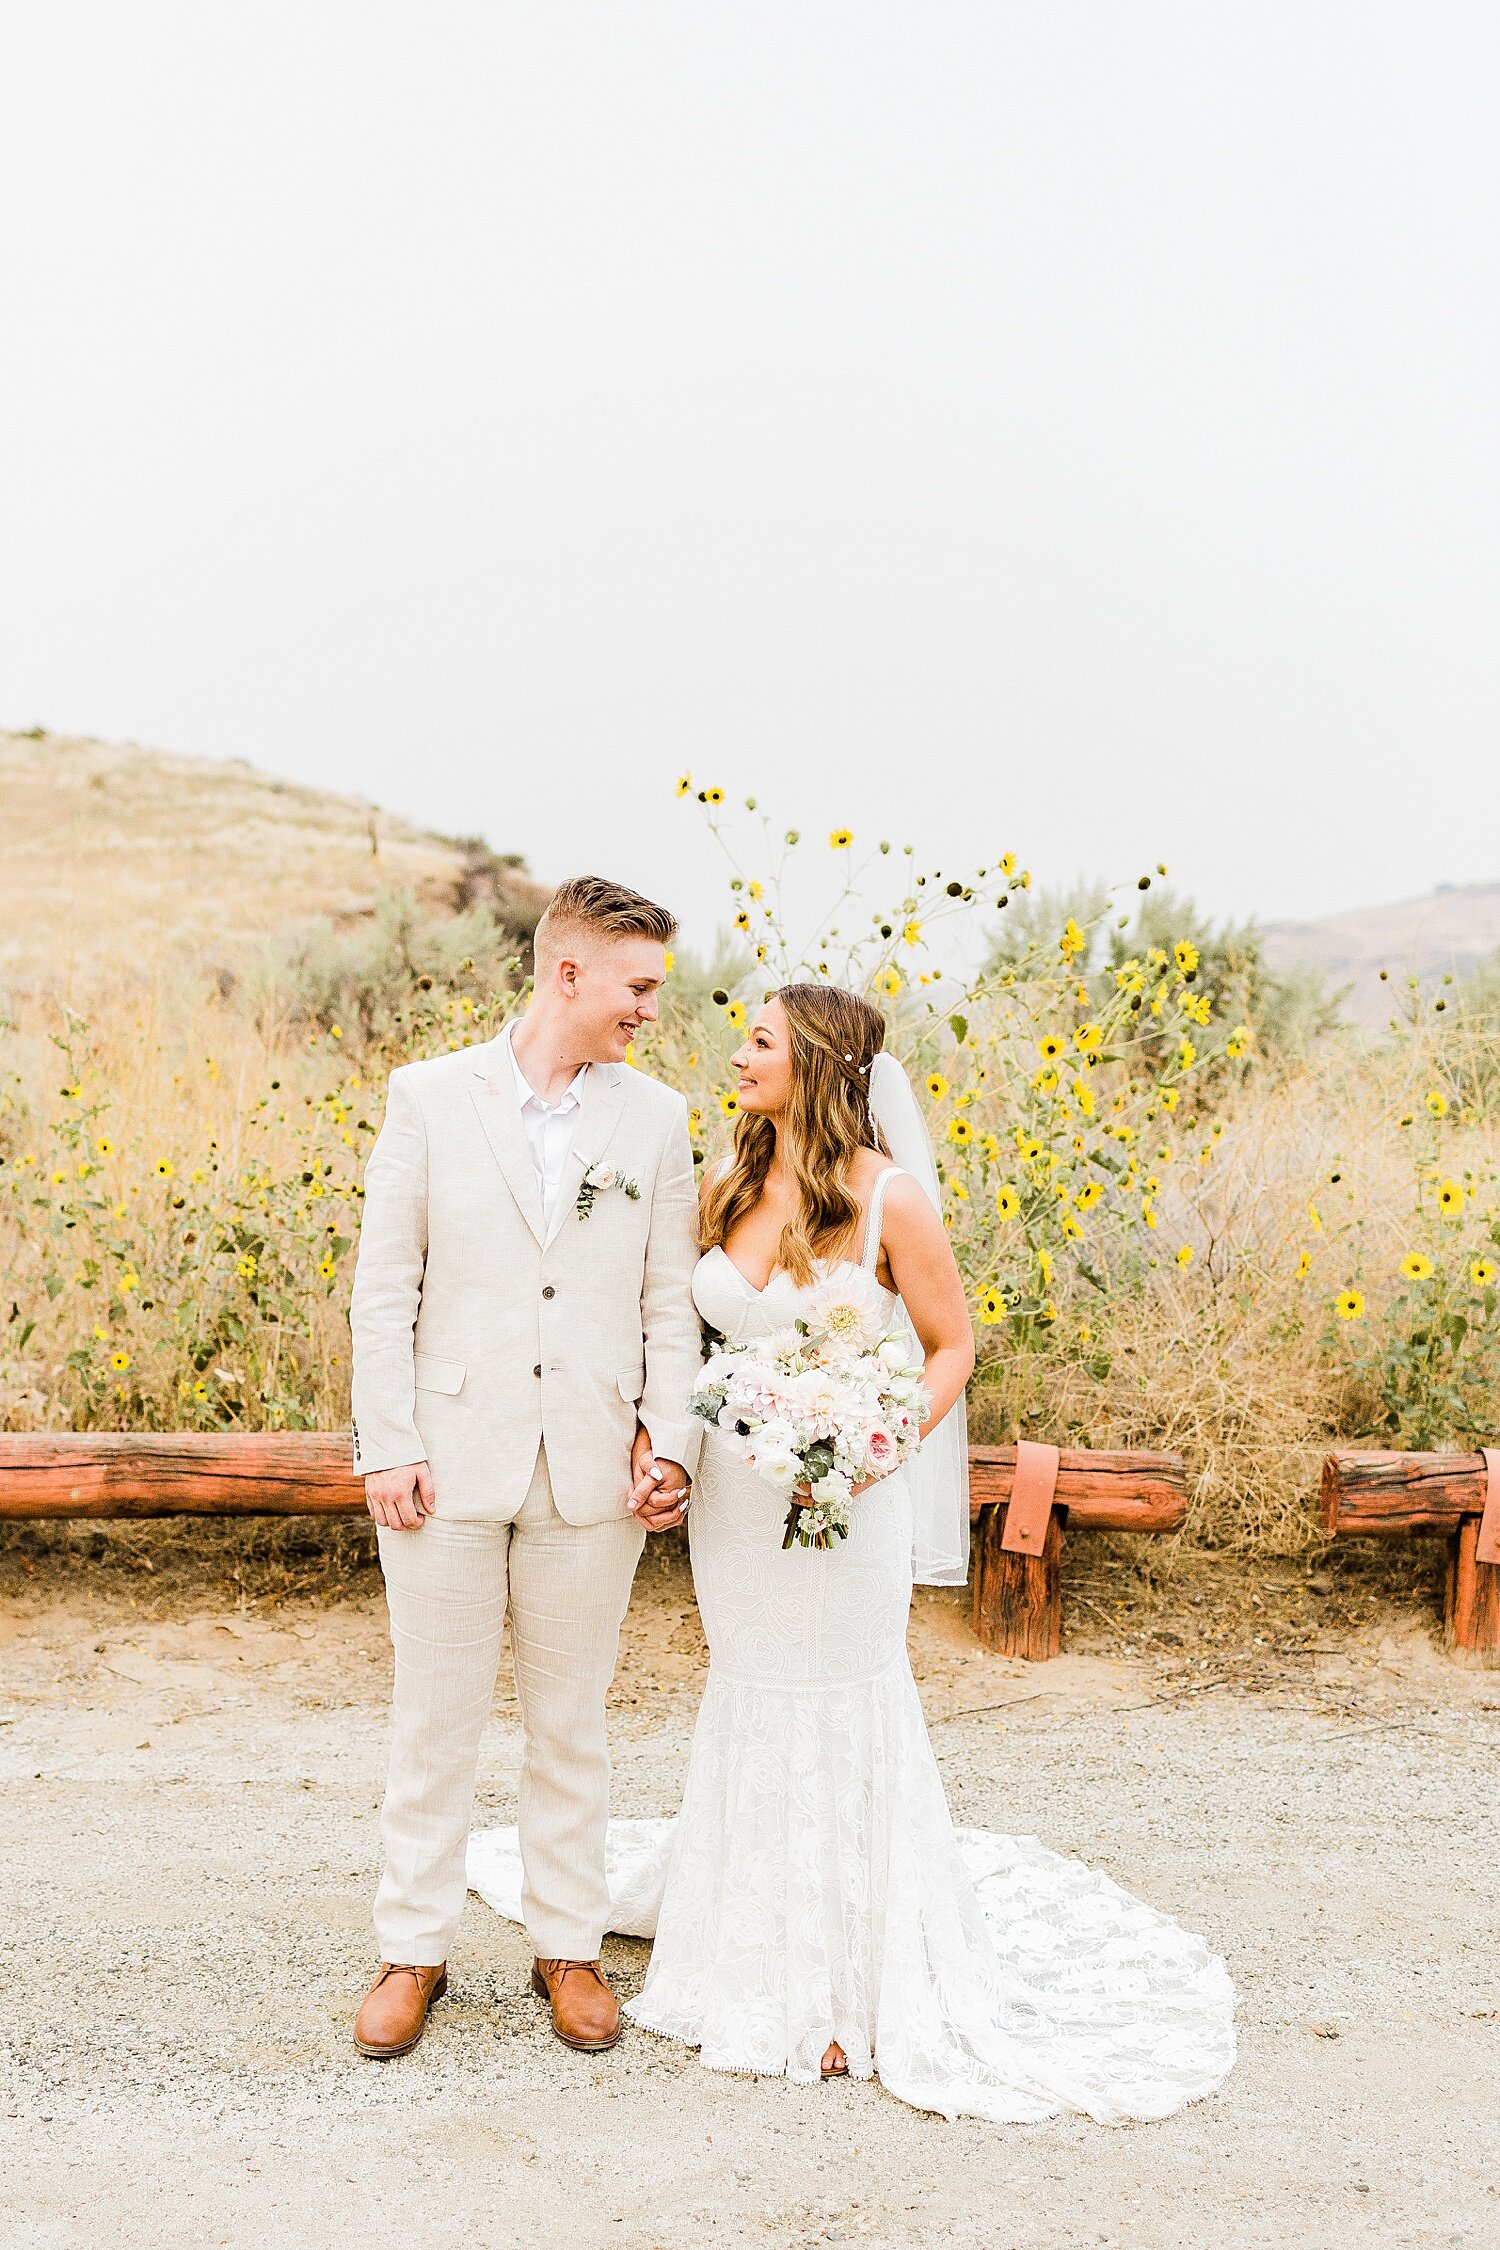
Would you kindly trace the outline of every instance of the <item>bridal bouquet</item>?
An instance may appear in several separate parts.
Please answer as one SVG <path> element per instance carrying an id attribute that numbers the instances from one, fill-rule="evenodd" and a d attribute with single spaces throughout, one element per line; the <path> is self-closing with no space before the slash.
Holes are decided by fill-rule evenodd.
<path id="1" fill-rule="evenodd" d="M 918 1379 L 920 1359 L 910 1334 L 885 1328 L 881 1303 L 867 1277 L 858 1272 L 818 1287 L 793 1325 L 738 1346 L 721 1347 L 706 1362 L 691 1399 L 692 1410 L 727 1436 L 742 1459 L 773 1490 L 793 1496 L 801 1486 L 811 1493 L 807 1505 L 792 1497 L 782 1547 L 796 1543 L 827 1550 L 850 1531 L 848 1505 L 854 1486 L 889 1472 L 916 1452 L 931 1404 Z"/>

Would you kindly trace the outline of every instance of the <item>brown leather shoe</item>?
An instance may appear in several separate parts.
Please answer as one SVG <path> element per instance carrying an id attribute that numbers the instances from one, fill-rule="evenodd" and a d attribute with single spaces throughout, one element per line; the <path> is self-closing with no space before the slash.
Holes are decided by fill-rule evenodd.
<path id="1" fill-rule="evenodd" d="M 354 2025 L 354 2043 L 361 2054 L 372 2059 L 387 2059 L 409 2052 L 422 2038 L 430 2006 L 447 1991 L 446 1965 L 428 1966 L 382 1963 L 380 1974 L 362 2004 Z"/>
<path id="2" fill-rule="evenodd" d="M 583 2051 L 598 2051 L 610 2048 L 619 2040 L 621 2028 L 619 2006 L 598 1961 L 543 1960 L 535 1959 L 531 1974 L 532 1990 L 550 2002 L 552 2026 L 557 2037 L 569 2047 Z"/>

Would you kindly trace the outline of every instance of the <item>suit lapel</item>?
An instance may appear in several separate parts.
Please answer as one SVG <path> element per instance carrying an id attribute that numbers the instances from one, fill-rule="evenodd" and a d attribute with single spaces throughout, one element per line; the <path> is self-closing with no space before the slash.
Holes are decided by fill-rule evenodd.
<path id="1" fill-rule="evenodd" d="M 502 1036 L 491 1044 L 476 1070 L 469 1089 L 492 1152 L 518 1208 L 540 1246 L 544 1237 L 543 1213 L 530 1149 L 522 1123 L 509 1042 Z"/>
<path id="2" fill-rule="evenodd" d="M 544 1245 L 549 1244 L 575 1212 L 578 1191 L 587 1170 L 601 1160 L 616 1127 L 625 1103 L 628 1080 L 625 1072 L 617 1064 L 592 1064 L 584 1080 L 581 1108 Z"/>

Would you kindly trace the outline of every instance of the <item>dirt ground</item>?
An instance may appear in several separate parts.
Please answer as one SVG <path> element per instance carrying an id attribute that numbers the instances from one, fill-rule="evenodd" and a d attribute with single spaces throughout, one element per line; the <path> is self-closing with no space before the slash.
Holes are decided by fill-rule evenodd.
<path id="1" fill-rule="evenodd" d="M 415 2054 L 383 2066 L 356 2057 L 348 2026 L 369 1969 L 389 1658 L 378 1586 L 361 1534 L 144 1526 L 11 1531 L 0 1544 L 0 1884 L 0 2189 L 6 2243 L 37 2250 L 93 2245 L 487 2246 L 980 2245 L 1012 2250 L 1488 2245 L 1499 2241 L 1500 1869 L 1495 1812 L 1500 1676 L 1448 1661 L 1433 1631 L 1435 1551 L 1352 1549 L 1319 1563 L 1255 1565 L 1096 1540 L 1069 1560 L 1069 1653 L 1035 1668 L 978 1651 L 959 1596 L 919 1595 L 912 1650 L 952 1803 L 964 1822 L 1029 1833 L 1094 1863 L 1207 1937 L 1226 1956 L 1240 1996 L 1241 2061 L 1222 2094 L 1156 2126 L 951 2124 L 909 2111 L 870 2085 L 804 2089 L 701 2072 L 692 2054 L 633 2030 L 610 2056 L 583 2059 L 555 2044 L 525 1986 L 525 1938 L 471 1898 L 452 1966 L 453 1990 Z M 702 1674 L 703 1650 L 681 1543 L 657 1542 L 642 1566 L 613 1706 L 616 1810 L 649 1815 L 674 1808 Z M 503 1683 L 483 1752 L 480 1820 L 513 1819 L 518 1720 Z M 607 1961 L 625 1990 L 641 1978 L 646 1948 L 619 1941 Z"/>

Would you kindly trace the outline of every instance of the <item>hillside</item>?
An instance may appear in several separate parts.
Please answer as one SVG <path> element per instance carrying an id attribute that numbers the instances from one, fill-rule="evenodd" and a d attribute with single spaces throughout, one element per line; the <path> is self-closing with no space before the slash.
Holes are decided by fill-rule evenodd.
<path id="1" fill-rule="evenodd" d="M 1265 956 L 1272 967 L 1283 969 L 1306 964 L 1323 972 L 1332 987 L 1353 986 L 1344 1010 L 1351 1019 L 1373 1028 L 1382 1027 L 1394 1010 L 1391 984 L 1381 984 L 1379 970 L 1389 970 L 1392 984 L 1412 974 L 1426 981 L 1450 972 L 1464 977 L 1500 947 L 1500 882 L 1441 887 L 1424 897 L 1303 922 L 1273 924 L 1264 928 Z"/>
<path id="2" fill-rule="evenodd" d="M 383 891 L 411 890 L 431 909 L 458 908 L 484 898 L 519 928 L 529 929 L 547 894 L 521 868 L 484 850 L 432 834 L 365 803 L 274 778 L 240 761 L 224 762 L 58 735 L 0 733 L 0 989 L 86 981 L 95 970 L 232 951 L 240 942 L 326 915 L 343 924 L 369 914 Z"/>

